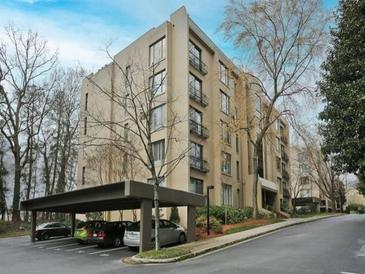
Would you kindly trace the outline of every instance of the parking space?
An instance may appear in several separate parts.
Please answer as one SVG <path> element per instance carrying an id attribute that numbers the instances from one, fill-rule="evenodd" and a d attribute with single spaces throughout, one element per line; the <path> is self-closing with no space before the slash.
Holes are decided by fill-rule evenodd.
<path id="1" fill-rule="evenodd" d="M 127 246 L 123 246 L 116 248 L 101 248 L 96 245 L 88 244 L 81 244 L 77 243 L 75 239 L 68 237 L 70 238 L 58 238 L 52 239 L 45 241 L 38 241 L 33 243 L 29 243 L 29 240 L 25 238 L 21 238 L 25 240 L 20 242 L 17 238 L 15 245 L 30 251 L 31 252 L 37 252 L 38 255 L 42 255 L 42 251 L 44 253 L 57 255 L 68 256 L 83 256 L 102 257 L 113 260 L 117 259 L 121 259 L 124 257 L 133 256 L 136 252 L 129 250 Z"/>

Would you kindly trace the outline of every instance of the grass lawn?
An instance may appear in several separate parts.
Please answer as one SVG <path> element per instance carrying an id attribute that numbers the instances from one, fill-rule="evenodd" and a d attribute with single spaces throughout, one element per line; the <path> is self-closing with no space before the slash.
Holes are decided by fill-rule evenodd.
<path id="1" fill-rule="evenodd" d="M 30 235 L 30 224 L 28 223 L 19 223 L 15 224 L 11 222 L 4 221 L 0 221 L 0 238 L 11 237 L 23 236 Z"/>
<path id="2" fill-rule="evenodd" d="M 190 253 L 190 250 L 182 248 L 177 248 L 174 247 L 170 248 L 162 248 L 158 251 L 152 250 L 144 252 L 139 253 L 137 256 L 138 258 L 151 259 L 164 259 L 173 258 L 185 255 Z"/>

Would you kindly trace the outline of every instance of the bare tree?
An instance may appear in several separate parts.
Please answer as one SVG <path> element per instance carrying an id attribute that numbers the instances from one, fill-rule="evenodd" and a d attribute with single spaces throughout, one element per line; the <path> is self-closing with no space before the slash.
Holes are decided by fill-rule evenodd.
<path id="1" fill-rule="evenodd" d="M 3 137 L 0 135 L 0 208 L 1 220 L 4 220 L 7 210 L 6 196 L 9 189 L 7 187 L 6 180 L 5 176 L 9 173 L 5 167 L 4 162 L 4 157 L 6 150 L 4 143 Z"/>
<path id="2" fill-rule="evenodd" d="M 237 48 L 243 49 L 243 56 L 249 54 L 251 58 L 252 69 L 259 77 L 251 75 L 247 77 L 249 88 L 256 86 L 256 92 L 263 101 L 264 110 L 260 116 L 248 122 L 247 126 L 240 128 L 247 132 L 253 148 L 254 166 L 253 201 L 254 211 L 253 216 L 257 216 L 258 156 L 265 136 L 271 125 L 283 115 L 290 111 L 284 102 L 297 96 L 308 93 L 313 91 L 305 81 L 309 81 L 306 77 L 316 66 L 317 57 L 321 56 L 325 45 L 323 42 L 327 36 L 329 16 L 323 12 L 320 1 L 314 0 L 286 0 L 282 1 L 270 0 L 259 0 L 251 1 L 247 4 L 240 0 L 231 0 L 226 7 L 224 21 L 220 27 L 228 39 L 232 39 Z M 274 112 L 278 107 L 280 103 L 280 111 Z"/>
<path id="3" fill-rule="evenodd" d="M 0 116 L 3 122 L 0 129 L 8 143 L 14 159 L 14 166 L 15 170 L 12 209 L 12 221 L 20 221 L 20 214 L 19 207 L 22 171 L 27 162 L 26 158 L 29 152 L 31 145 L 30 143 L 33 137 L 38 134 L 39 126 L 36 127 L 34 132 L 29 133 L 29 123 L 26 110 L 36 101 L 41 100 L 41 107 L 37 110 L 41 110 L 34 118 L 32 122 L 40 125 L 44 117 L 45 103 L 47 96 L 48 87 L 42 87 L 36 82 L 53 69 L 57 61 L 57 54 L 53 53 L 48 50 L 46 41 L 42 40 L 37 34 L 30 31 L 26 33 L 22 33 L 10 26 L 6 30 L 6 38 L 1 42 L 0 49 Z"/>
<path id="4" fill-rule="evenodd" d="M 86 133 L 87 137 L 82 145 L 90 146 L 111 146 L 120 152 L 125 157 L 121 163 L 133 160 L 139 162 L 146 172 L 144 177 L 150 179 L 154 187 L 155 249 L 160 249 L 159 232 L 159 220 L 160 216 L 159 197 L 159 186 L 171 173 L 185 157 L 189 149 L 187 143 L 181 142 L 176 126 L 184 121 L 187 117 L 180 117 L 170 108 L 175 99 L 164 99 L 160 95 L 166 91 L 166 73 L 158 74 L 159 68 L 159 63 L 148 66 L 137 64 L 121 64 L 109 55 L 112 61 L 106 68 L 113 70 L 114 80 L 111 84 L 112 88 L 106 87 L 99 83 L 92 75 L 87 77 L 87 82 L 92 84 L 96 93 L 111 101 L 114 114 L 113 118 L 95 110 L 86 110 L 88 132 L 102 128 L 111 134 L 102 136 L 91 133 Z M 168 133 L 157 151 L 153 143 L 153 135 L 163 128 Z M 179 147 L 178 151 L 170 149 L 173 145 Z"/>

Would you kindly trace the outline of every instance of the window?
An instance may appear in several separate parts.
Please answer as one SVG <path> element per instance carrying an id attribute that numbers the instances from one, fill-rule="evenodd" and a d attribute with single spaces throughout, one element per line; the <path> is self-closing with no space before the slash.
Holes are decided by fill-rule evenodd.
<path id="1" fill-rule="evenodd" d="M 164 162 L 165 152 L 165 140 L 163 139 L 152 143 L 152 153 L 153 159 L 155 164 L 160 164 L 163 160 Z"/>
<path id="2" fill-rule="evenodd" d="M 222 173 L 230 175 L 231 173 L 231 155 L 229 153 L 223 152 L 222 153 L 222 158 L 221 171 Z"/>
<path id="3" fill-rule="evenodd" d="M 259 114 L 261 114 L 261 98 L 257 93 L 255 99 L 255 104 L 256 112 Z"/>
<path id="4" fill-rule="evenodd" d="M 238 181 L 240 178 L 240 165 L 238 160 L 236 163 L 236 175 Z"/>
<path id="5" fill-rule="evenodd" d="M 162 128 L 164 125 L 165 112 L 165 108 L 164 105 L 160 105 L 152 110 L 151 113 L 151 122 L 150 120 L 151 125 L 151 129 L 152 131 L 155 130 Z"/>
<path id="6" fill-rule="evenodd" d="M 82 181 L 82 185 L 86 184 L 85 183 L 85 173 L 86 167 L 84 167 L 86 166 L 82 167 L 82 180 L 81 178 Z"/>
<path id="7" fill-rule="evenodd" d="M 193 43 L 189 40 L 189 59 L 192 60 L 199 65 L 201 62 L 201 50 Z"/>
<path id="8" fill-rule="evenodd" d="M 194 108 L 192 107 L 190 107 L 189 116 L 190 120 L 195 122 L 196 123 L 200 125 L 202 124 L 202 113 Z"/>
<path id="9" fill-rule="evenodd" d="M 279 137 L 276 137 L 276 146 L 277 152 L 281 153 L 279 152 L 281 152 L 281 148 L 280 139 Z"/>
<path id="10" fill-rule="evenodd" d="M 227 123 L 221 120 L 221 136 L 222 140 L 225 144 L 229 144 L 230 146 L 231 142 L 231 134 L 230 129 Z"/>
<path id="11" fill-rule="evenodd" d="M 310 184 L 309 183 L 309 178 L 307 177 L 300 177 L 300 185 L 302 186 Z"/>
<path id="12" fill-rule="evenodd" d="M 237 133 L 236 135 L 236 151 L 238 154 L 239 150 L 239 137 Z"/>
<path id="13" fill-rule="evenodd" d="M 162 38 L 150 46 L 149 51 L 150 65 L 153 65 L 159 63 L 164 57 L 165 38 L 164 36 L 163 38 Z"/>
<path id="14" fill-rule="evenodd" d="M 220 93 L 221 107 L 221 111 L 226 114 L 228 115 L 230 110 L 230 99 L 228 95 L 221 91 Z"/>
<path id="15" fill-rule="evenodd" d="M 150 85 L 151 91 L 155 97 L 165 92 L 166 91 L 166 87 L 165 80 L 166 74 L 165 70 L 163 70 L 150 77 L 149 82 L 150 80 Z"/>
<path id="16" fill-rule="evenodd" d="M 87 117 L 84 117 L 84 135 L 88 134 L 87 133 Z"/>
<path id="17" fill-rule="evenodd" d="M 126 65 L 125 72 L 125 87 L 127 88 L 131 86 L 132 78 L 131 71 L 131 67 L 129 64 L 127 67 Z"/>
<path id="18" fill-rule="evenodd" d="M 308 165 L 304 163 L 300 163 L 299 166 L 299 170 L 301 175 L 303 175 L 308 174 L 309 170 L 309 169 Z"/>
<path id="19" fill-rule="evenodd" d="M 190 72 L 189 77 L 189 93 L 195 97 L 200 98 L 201 101 L 202 95 L 202 84 L 201 80 L 196 77 L 192 74 Z"/>
<path id="20" fill-rule="evenodd" d="M 224 84 L 228 86 L 229 85 L 228 70 L 226 66 L 222 63 L 220 61 L 219 71 L 220 81 L 224 83 Z"/>
<path id="21" fill-rule="evenodd" d="M 277 171 L 279 171 L 280 173 L 281 167 L 281 159 L 278 157 L 276 157 Z"/>
<path id="22" fill-rule="evenodd" d="M 128 140 L 129 134 L 129 126 L 127 122 L 124 126 L 124 139 L 125 141 Z"/>
<path id="23" fill-rule="evenodd" d="M 190 148 L 190 157 L 193 158 L 200 160 L 203 158 L 203 146 L 199 144 L 192 142 L 191 141 Z"/>
<path id="24" fill-rule="evenodd" d="M 88 107 L 88 93 L 86 93 L 85 96 L 85 111 L 87 111 Z"/>
<path id="25" fill-rule="evenodd" d="M 227 184 L 222 183 L 221 196 L 222 201 L 222 205 L 229 206 L 233 205 L 232 204 L 232 186 Z"/>
<path id="26" fill-rule="evenodd" d="M 190 182 L 189 191 L 195 193 L 199 194 L 203 194 L 203 180 L 202 180 L 195 178 L 191 177 L 190 180 Z"/>

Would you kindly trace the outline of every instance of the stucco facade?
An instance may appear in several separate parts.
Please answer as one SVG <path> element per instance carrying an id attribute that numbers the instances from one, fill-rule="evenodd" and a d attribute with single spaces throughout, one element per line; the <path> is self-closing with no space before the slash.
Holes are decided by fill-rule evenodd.
<path id="1" fill-rule="evenodd" d="M 157 69 L 166 73 L 166 84 L 164 92 L 158 96 L 158 104 L 168 102 L 165 119 L 169 119 L 173 113 L 182 119 L 173 131 L 177 141 L 172 144 L 166 156 L 167 160 L 174 157 L 194 144 L 195 155 L 190 148 L 189 156 L 183 159 L 164 181 L 165 186 L 177 189 L 205 194 L 207 186 L 214 185 L 210 198 L 213 204 L 237 207 L 252 206 L 253 160 L 253 148 L 245 131 L 237 128 L 243 128 L 254 115 L 259 116 L 258 110 L 265 111 L 265 100 L 259 91 L 247 87 L 247 77 L 242 77 L 242 73 L 189 17 L 184 7 L 171 14 L 169 20 L 147 32 L 123 50 L 114 56 L 114 60 L 123 67 L 133 64 L 148 66 L 150 58 L 150 47 L 162 39 L 162 57 Z M 131 179 L 147 182 L 150 176 L 146 168 L 137 162 L 127 167 L 127 172 L 120 172 L 120 168 L 126 165 L 123 158 L 95 145 L 89 145 L 102 139 L 89 141 L 91 135 L 110 137 L 111 132 L 104 128 L 94 127 L 87 121 L 88 113 L 96 112 L 110 120 L 115 120 L 124 115 L 113 101 L 97 92 L 94 85 L 85 79 L 82 90 L 82 109 L 81 118 L 81 132 L 77 182 L 79 188 Z M 287 122 L 282 118 L 273 124 L 265 138 L 261 155 L 262 169 L 258 193 L 259 207 L 280 211 L 280 206 L 287 197 L 284 193 L 289 184 L 288 161 L 288 140 L 289 134 Z M 115 66 L 112 62 L 91 76 L 93 81 L 106 88 L 116 90 L 123 84 Z M 163 129 L 153 134 L 152 141 L 168 139 L 169 129 Z M 180 214 L 183 223 L 186 215 L 182 207 Z M 128 173 L 129 167 L 137 171 Z M 261 98 L 258 102 L 256 93 Z M 200 86 L 198 90 L 194 83 Z M 101 157 L 104 153 L 106 160 Z"/>

